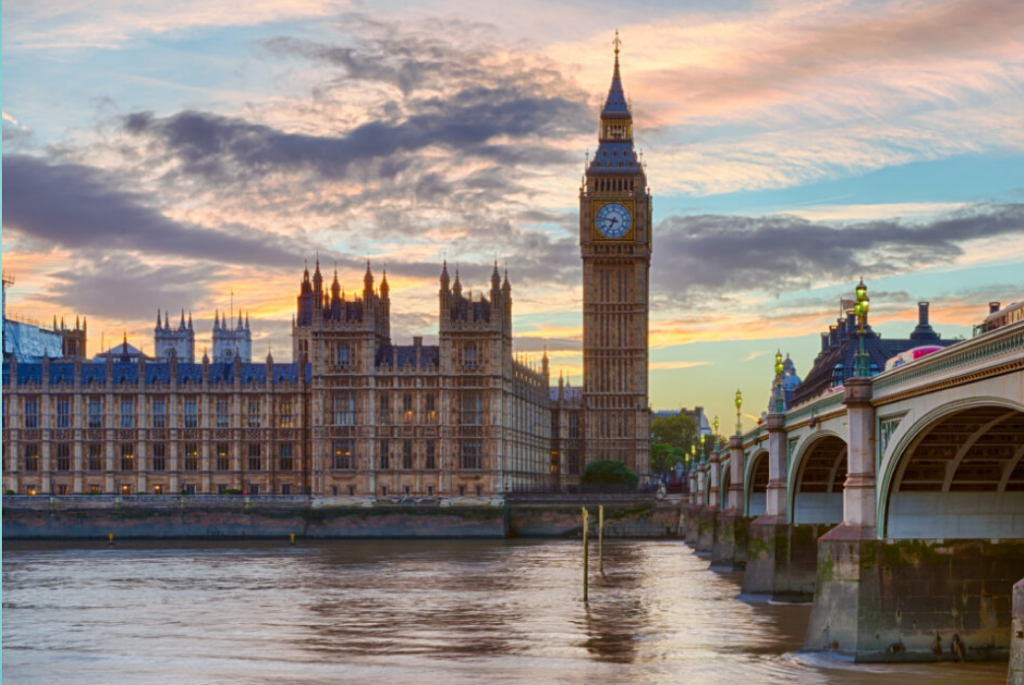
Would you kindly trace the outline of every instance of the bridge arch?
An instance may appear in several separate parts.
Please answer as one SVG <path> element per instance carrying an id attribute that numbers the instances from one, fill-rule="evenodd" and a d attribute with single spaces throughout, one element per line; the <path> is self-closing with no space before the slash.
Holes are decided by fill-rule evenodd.
<path id="1" fill-rule="evenodd" d="M 787 516 L 791 524 L 827 524 L 840 523 L 844 520 L 843 493 L 847 472 L 847 445 L 845 437 L 829 430 L 820 430 L 807 438 L 798 445 L 787 475 Z"/>
<path id="2" fill-rule="evenodd" d="M 720 503 L 720 509 L 723 511 L 729 508 L 729 490 L 731 483 L 731 459 L 725 459 L 721 467 L 719 499 Z"/>
<path id="3" fill-rule="evenodd" d="M 769 460 L 767 450 L 762 449 L 755 452 L 746 465 L 746 472 L 744 480 L 745 500 L 745 516 L 756 517 L 765 513 L 767 508 L 767 488 L 769 477 Z"/>
<path id="4" fill-rule="evenodd" d="M 982 396 L 955 400 L 916 416 L 908 414 L 883 457 L 879 482 L 878 523 L 880 537 L 895 539 L 991 539 L 1024 538 L 1024 405 L 1006 398 Z"/>

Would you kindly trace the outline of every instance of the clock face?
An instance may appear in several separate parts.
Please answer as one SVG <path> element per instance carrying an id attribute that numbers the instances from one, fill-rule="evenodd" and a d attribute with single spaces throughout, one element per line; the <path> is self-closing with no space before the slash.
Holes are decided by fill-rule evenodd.
<path id="1" fill-rule="evenodd" d="M 598 212 L 596 221 L 598 229 L 602 236 L 609 239 L 618 239 L 628 234 L 631 228 L 632 218 L 628 209 L 619 203 L 611 203 L 602 206 Z"/>

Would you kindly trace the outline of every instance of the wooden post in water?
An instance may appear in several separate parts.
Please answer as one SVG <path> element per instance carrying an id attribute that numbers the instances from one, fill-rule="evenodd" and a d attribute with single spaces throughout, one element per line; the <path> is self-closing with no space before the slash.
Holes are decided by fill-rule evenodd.
<path id="1" fill-rule="evenodd" d="M 604 524 L 604 509 L 603 505 L 599 505 L 599 561 L 600 567 L 599 569 L 602 576 L 604 575 L 603 552 Z"/>
<path id="2" fill-rule="evenodd" d="M 294 546 L 295 544 L 295 539 L 296 537 L 294 533 L 290 535 L 290 540 L 291 546 Z"/>
<path id="3" fill-rule="evenodd" d="M 583 600 L 586 604 L 589 600 L 589 542 L 588 533 L 589 515 L 587 509 L 583 508 L 582 512 L 583 518 L 583 543 L 584 549 L 583 572 Z"/>
<path id="4" fill-rule="evenodd" d="M 108 535 L 108 546 L 113 548 L 114 544 L 114 533 L 113 535 L 112 533 Z"/>

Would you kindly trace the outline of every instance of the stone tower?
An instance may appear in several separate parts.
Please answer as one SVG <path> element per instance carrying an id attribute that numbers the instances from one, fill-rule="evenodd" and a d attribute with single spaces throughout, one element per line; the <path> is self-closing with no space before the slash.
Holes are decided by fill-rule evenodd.
<path id="1" fill-rule="evenodd" d="M 233 363 L 236 359 L 243 363 L 252 363 L 252 335 L 248 314 L 244 315 L 239 311 L 236 323 L 233 311 L 223 317 L 216 311 L 212 338 L 213 346 L 213 363 Z"/>
<path id="2" fill-rule="evenodd" d="M 648 394 L 648 343 L 649 273 L 652 249 L 652 202 L 643 165 L 634 148 L 631 112 L 622 87 L 619 60 L 619 41 L 616 35 L 614 72 L 611 87 L 600 117 L 599 147 L 586 172 L 580 196 L 580 243 L 583 266 L 584 330 L 584 381 L 586 462 L 610 458 L 624 462 L 642 478 L 649 473 L 650 417 Z"/>
<path id="3" fill-rule="evenodd" d="M 169 360 L 172 356 L 180 362 L 195 363 L 195 335 L 191 312 L 187 320 L 183 309 L 179 325 L 175 329 L 171 326 L 168 313 L 164 311 L 161 321 L 161 312 L 158 311 L 154 336 L 154 347 L 156 360 Z"/>

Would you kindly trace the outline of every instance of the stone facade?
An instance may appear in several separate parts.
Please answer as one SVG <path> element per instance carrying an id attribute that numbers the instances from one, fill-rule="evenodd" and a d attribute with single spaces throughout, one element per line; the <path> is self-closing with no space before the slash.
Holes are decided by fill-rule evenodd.
<path id="1" fill-rule="evenodd" d="M 254 494 L 313 494 L 331 497 L 481 497 L 550 487 L 561 465 L 552 463 L 552 406 L 547 359 L 539 371 L 517 361 L 512 352 L 511 284 L 494 270 L 489 296 L 464 295 L 458 274 L 451 284 L 446 266 L 441 276 L 439 345 L 394 346 L 390 338 L 390 295 L 386 274 L 377 290 L 368 267 L 362 296 L 346 300 L 336 279 L 328 294 L 319 270 L 302 278 L 294 333 L 294 364 L 248 364 L 235 354 L 231 363 L 183 363 L 172 353 L 167 361 L 109 354 L 100 362 L 4 363 L 4 488 L 20 494 L 157 493 L 242 491 Z M 556 415 L 571 425 L 568 413 Z"/>

